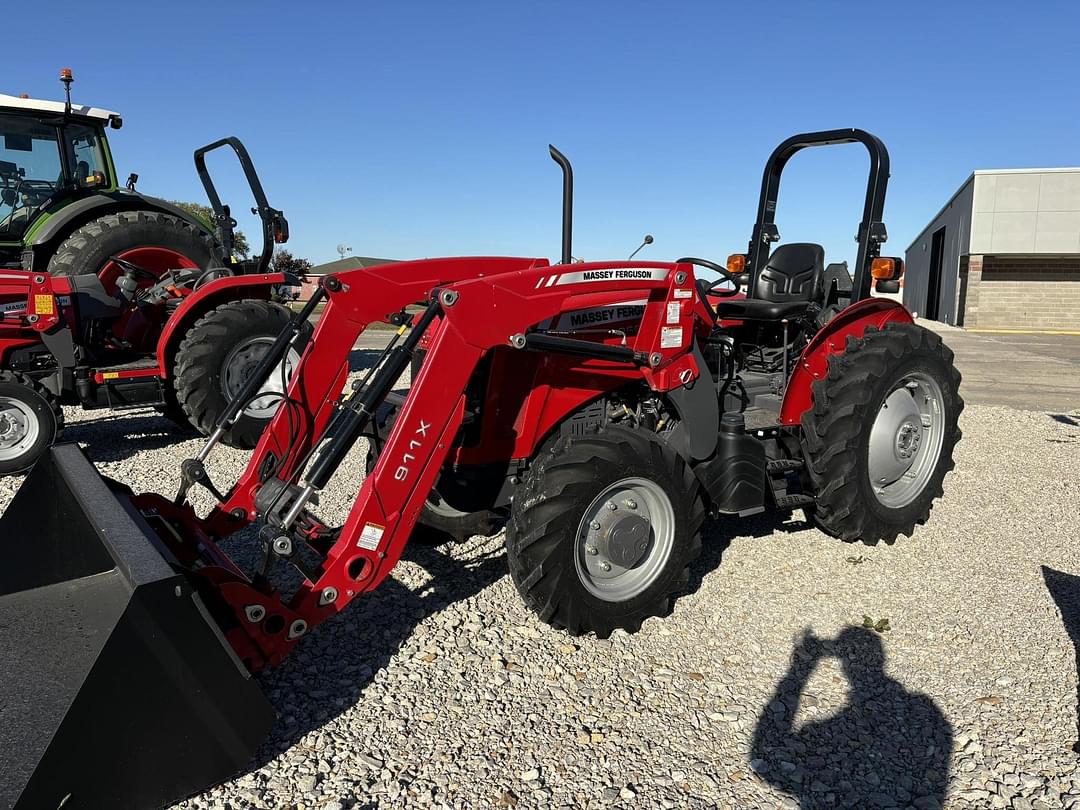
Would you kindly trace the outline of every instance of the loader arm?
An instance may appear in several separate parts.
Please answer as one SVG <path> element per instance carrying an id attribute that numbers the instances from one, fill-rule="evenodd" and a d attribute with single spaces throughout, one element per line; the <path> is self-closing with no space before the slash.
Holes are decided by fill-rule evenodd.
<path id="1" fill-rule="evenodd" d="M 631 263 L 549 267 L 519 264 L 519 269 L 490 275 L 460 259 L 461 266 L 425 262 L 344 272 L 325 279 L 327 307 L 287 391 L 290 402 L 279 408 L 243 475 L 206 519 L 198 519 L 189 506 L 177 506 L 158 495 L 135 496 L 136 505 L 155 516 L 162 540 L 179 547 L 177 557 L 203 561 L 198 573 L 222 596 L 232 615 L 222 624 L 235 650 L 252 670 L 279 662 L 304 633 L 341 610 L 357 595 L 375 589 L 396 564 L 463 422 L 466 385 L 484 354 L 497 346 L 574 355 L 592 366 L 632 369 L 654 390 L 665 391 L 693 382 L 702 372 L 692 354 L 696 302 L 690 266 Z M 361 390 L 345 389 L 349 351 L 364 328 L 426 295 L 432 296 L 424 315 L 402 345 L 415 345 L 426 327 L 427 355 L 374 466 L 362 484 L 347 519 L 341 528 L 327 527 L 309 508 L 311 494 L 322 488 L 407 363 L 411 349 L 394 348 Z M 647 302 L 636 335 L 580 339 L 533 328 L 584 301 L 624 300 L 629 293 Z M 256 520 L 265 522 L 260 534 L 268 559 L 283 556 L 299 568 L 306 579 L 286 600 L 261 576 L 246 577 L 218 548 L 215 541 Z"/>

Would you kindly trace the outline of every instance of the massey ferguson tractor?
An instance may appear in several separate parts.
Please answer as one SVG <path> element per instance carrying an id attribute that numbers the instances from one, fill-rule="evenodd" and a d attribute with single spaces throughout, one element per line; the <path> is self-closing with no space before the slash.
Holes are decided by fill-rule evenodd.
<path id="1" fill-rule="evenodd" d="M 563 261 L 493 257 L 425 260 L 334 273 L 283 330 L 225 410 L 200 454 L 183 462 L 178 493 L 136 493 L 99 475 L 75 445 L 54 446 L 36 465 L 0 522 L 0 650 L 6 701 L 0 704 L 0 747 L 12 760 L 0 779 L 0 805 L 20 807 L 157 807 L 229 776 L 247 763 L 275 717 L 251 675 L 278 663 L 315 628 L 387 578 L 417 526 L 436 507 L 487 514 L 492 527 L 505 523 L 509 573 L 527 605 L 542 620 L 573 635 L 637 631 L 646 618 L 665 615 L 686 585 L 705 519 L 802 508 L 826 532 L 846 540 L 888 544 L 926 520 L 952 462 L 962 404 L 951 352 L 896 302 L 869 297 L 872 278 L 892 283 L 902 270 L 899 260 L 879 256 L 889 156 L 880 140 L 858 129 L 798 135 L 779 145 L 768 162 L 749 250 L 723 266 L 698 257 L 669 262 L 570 263 L 572 173 L 568 161 L 552 147 L 564 173 Z M 808 146 L 860 142 L 870 153 L 870 174 L 853 277 L 827 274 L 820 245 L 780 243 L 774 216 L 782 169 L 792 155 Z M 300 357 L 281 404 L 236 482 L 212 481 L 204 461 L 291 349 Z M 371 470 L 363 481 L 340 481 L 358 493 L 344 525 L 331 525 L 319 517 L 318 498 L 357 441 L 366 435 L 372 446 Z M 349 354 L 361 332 L 377 321 L 400 327 L 373 368 L 349 383 Z M 245 571 L 226 554 L 221 541 L 257 543 L 254 566 Z M 393 391 L 423 338 L 427 351 L 406 394 Z M 197 513 L 188 499 L 194 486 L 208 489 L 217 505 Z M 313 335 L 302 328 L 319 303 L 326 307 Z M 710 282 L 696 276 L 699 267 L 719 276 Z"/>
<path id="2" fill-rule="evenodd" d="M 228 400 L 290 317 L 290 310 L 268 301 L 274 286 L 300 283 L 267 271 L 274 244 L 287 239 L 287 224 L 281 212 L 270 207 L 245 148 L 232 138 L 196 151 L 196 166 L 215 213 L 214 227 L 170 203 L 118 187 L 104 128 L 121 126 L 118 114 L 70 104 L 71 73 L 65 70 L 66 103 L 0 95 L 0 475 L 24 471 L 61 435 L 63 426 L 62 404 L 101 409 L 156 406 L 175 420 L 209 433 Z M 221 203 L 206 168 L 205 154 L 225 144 L 234 148 L 251 186 L 263 227 L 263 251 L 256 261 L 241 262 L 232 258 L 235 220 Z M 225 438 L 234 445 L 252 448 L 280 400 L 281 382 L 275 379 Z"/>

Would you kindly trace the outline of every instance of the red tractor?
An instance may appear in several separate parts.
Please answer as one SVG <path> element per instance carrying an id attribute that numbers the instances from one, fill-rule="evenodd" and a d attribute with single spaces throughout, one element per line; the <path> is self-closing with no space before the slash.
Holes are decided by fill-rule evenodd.
<path id="1" fill-rule="evenodd" d="M 267 271 L 274 245 L 288 239 L 288 225 L 281 211 L 271 208 L 246 150 L 236 138 L 227 138 L 195 151 L 196 167 L 216 215 L 220 240 L 230 255 L 234 221 L 222 203 L 205 165 L 206 153 L 224 146 L 234 149 L 252 189 L 263 226 L 263 251 L 254 264 L 214 263 L 207 269 L 179 260 L 174 268 L 162 269 L 159 246 L 136 247 L 108 257 L 103 271 L 59 274 L 20 269 L 0 270 L 0 475 L 26 471 L 63 432 L 62 405 L 102 408 L 158 407 L 175 420 L 209 433 L 229 399 L 240 387 L 292 314 L 286 307 L 268 301 L 275 286 L 298 285 L 300 280 Z M 285 386 L 280 374 L 272 377 L 223 438 L 232 445 L 253 448 L 277 406 Z M 283 359 L 285 372 L 300 359 L 294 351 Z M 137 229 L 140 212 L 115 214 L 132 219 L 130 226 Z M 133 238 L 125 228 L 124 239 Z"/>
<path id="2" fill-rule="evenodd" d="M 175 498 L 131 491 L 101 478 L 75 446 L 57 446 L 36 466 L 0 522 L 6 564 L 0 571 L 0 647 L 13 653 L 0 662 L 8 700 L 0 709 L 7 747 L 23 758 L 0 785 L 0 799 L 18 807 L 57 807 L 68 795 L 75 806 L 146 807 L 183 796 L 244 766 L 274 717 L 249 674 L 279 663 L 312 629 L 379 585 L 397 563 L 417 524 L 437 506 L 505 524 L 509 572 L 526 603 L 543 621 L 574 634 L 638 630 L 645 618 L 664 615 L 685 588 L 706 517 L 803 508 L 828 533 L 850 540 L 891 542 L 926 520 L 952 462 L 961 403 L 951 352 L 895 302 L 868 297 L 871 279 L 896 280 L 901 263 L 879 256 L 889 156 L 879 139 L 856 129 L 801 135 L 782 143 L 769 160 L 749 252 L 726 268 L 696 257 L 665 263 L 623 261 L 570 264 L 570 164 L 553 149 L 566 174 L 562 263 L 530 258 L 467 258 L 417 261 L 327 275 L 314 298 L 277 338 L 221 417 L 202 453 L 182 464 L 182 484 Z M 804 243 L 771 248 L 780 172 L 791 155 L 805 147 L 851 141 L 868 147 L 871 167 L 854 278 L 826 278 L 822 248 Z M 206 472 L 205 459 L 292 347 L 301 357 L 284 399 L 238 482 L 219 488 Z M 316 512 L 317 499 L 361 435 L 373 442 L 372 467 L 343 526 L 328 525 Z M 386 320 L 400 329 L 366 377 L 347 385 L 349 352 L 368 325 Z M 244 570 L 223 551 L 221 541 L 250 526 L 259 554 L 253 570 Z M 407 395 L 392 392 L 426 334 L 428 348 Z M 208 488 L 218 504 L 200 517 L 187 500 L 192 486 Z M 296 569 L 301 582 L 284 593 L 275 583 L 282 567 Z M 326 308 L 312 337 L 302 332 L 307 316 L 321 302 Z M 695 277 L 695 266 L 720 274 L 712 284 Z M 17 526 L 38 526 L 32 543 Z M 424 303 L 416 319 L 405 308 Z"/>

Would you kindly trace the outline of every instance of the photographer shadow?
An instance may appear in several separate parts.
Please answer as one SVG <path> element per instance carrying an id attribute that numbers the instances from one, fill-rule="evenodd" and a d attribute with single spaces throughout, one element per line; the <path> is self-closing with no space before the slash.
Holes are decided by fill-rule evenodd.
<path id="1" fill-rule="evenodd" d="M 1064 627 L 1072 642 L 1076 651 L 1077 669 L 1080 673 L 1080 576 L 1069 574 L 1043 566 L 1041 568 L 1045 584 L 1061 614 Z M 1080 735 L 1080 680 L 1077 684 L 1078 735 Z M 1073 743 L 1073 750 L 1080 754 L 1080 741 Z"/>
<path id="2" fill-rule="evenodd" d="M 945 799 L 953 734 L 951 726 L 931 697 L 911 692 L 884 672 L 885 654 L 881 637 L 872 630 L 850 625 L 831 641 L 804 635 L 794 651 L 789 669 L 759 716 L 752 743 L 752 765 L 766 782 L 797 799 L 804 810 L 813 808 L 915 806 L 923 810 L 941 807 Z M 839 659 L 850 688 L 849 702 L 836 715 L 793 725 L 806 685 L 817 663 L 828 656 Z"/>

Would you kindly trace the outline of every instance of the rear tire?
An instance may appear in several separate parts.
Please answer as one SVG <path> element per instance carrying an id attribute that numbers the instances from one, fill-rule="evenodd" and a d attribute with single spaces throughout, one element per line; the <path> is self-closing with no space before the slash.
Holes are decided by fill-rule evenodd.
<path id="1" fill-rule="evenodd" d="M 830 357 L 827 377 L 812 383 L 813 406 L 802 416 L 803 444 L 808 473 L 816 491 L 816 504 L 810 511 L 822 531 L 848 541 L 893 543 L 899 534 L 910 536 L 918 524 L 926 523 L 935 500 L 943 494 L 943 478 L 954 467 L 953 448 L 962 435 L 957 422 L 964 405 L 958 391 L 961 378 L 953 363 L 953 354 L 937 334 L 915 324 L 889 323 L 881 330 L 869 326 L 862 338 L 849 337 L 844 352 Z"/>
<path id="2" fill-rule="evenodd" d="M 62 434 L 63 414 L 55 397 L 31 378 L 18 372 L 0 371 L 0 476 L 28 471 L 37 460 Z"/>
<path id="3" fill-rule="evenodd" d="M 278 304 L 260 300 L 240 300 L 221 305 L 199 319 L 186 334 L 176 354 L 173 381 L 177 401 L 193 426 L 206 436 L 213 431 L 231 396 L 291 318 L 291 311 Z M 223 439 L 226 444 L 243 449 L 253 449 L 280 403 L 280 375 L 275 373 L 263 390 L 267 392 L 254 399 Z M 286 362 L 294 368 L 300 358 L 291 350 Z M 309 335 L 311 324 L 304 324 Z"/>
<path id="4" fill-rule="evenodd" d="M 68 276 L 87 274 L 99 275 L 107 291 L 112 294 L 116 291 L 115 281 L 121 272 L 119 267 L 110 261 L 111 257 L 121 255 L 146 269 L 162 274 L 166 270 L 185 266 L 204 270 L 222 264 L 216 245 L 210 235 L 177 216 L 151 211 L 124 211 L 103 216 L 91 221 L 77 229 L 60 244 L 47 267 L 51 275 Z M 152 282 L 141 280 L 140 285 L 147 286 Z"/>
<path id="5" fill-rule="evenodd" d="M 647 617 L 667 615 L 675 597 L 687 587 L 690 563 L 701 553 L 700 529 L 706 513 L 698 482 L 683 458 L 656 434 L 614 426 L 591 435 L 560 437 L 528 470 L 514 499 L 506 542 L 511 578 L 528 607 L 547 623 L 575 635 L 591 632 L 604 639 L 617 629 L 635 633 Z"/>

